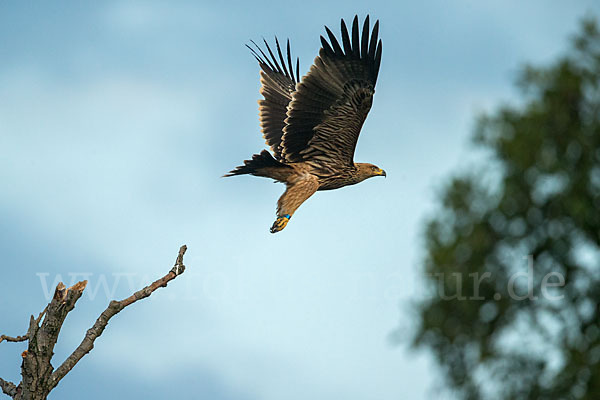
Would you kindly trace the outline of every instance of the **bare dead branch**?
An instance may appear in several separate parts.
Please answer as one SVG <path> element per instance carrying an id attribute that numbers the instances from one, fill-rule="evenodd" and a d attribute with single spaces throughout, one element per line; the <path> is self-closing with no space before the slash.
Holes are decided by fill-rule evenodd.
<path id="1" fill-rule="evenodd" d="M 2 341 L 13 342 L 22 342 L 27 340 L 28 338 L 27 334 L 24 335 L 15 337 L 13 337 L 5 335 L 1 335 L 0 338 L 0 344 Z"/>
<path id="2" fill-rule="evenodd" d="M 25 335 L 14 337 L 2 335 L 0 341 L 20 342 L 28 341 L 28 348 L 22 354 L 23 361 L 21 367 L 22 382 L 17 386 L 0 378 L 0 387 L 3 393 L 16 400 L 45 400 L 50 392 L 79 361 L 92 350 L 95 341 L 103 332 L 111 318 L 123 309 L 137 301 L 148 297 L 160 287 L 166 287 L 168 283 L 184 272 L 183 257 L 187 249 L 185 245 L 180 248 L 174 267 L 166 275 L 121 301 L 111 301 L 106 309 L 87 332 L 82 342 L 58 369 L 54 370 L 51 363 L 54 347 L 57 341 L 62 326 L 69 312 L 73 310 L 77 301 L 82 295 L 88 281 L 81 281 L 68 288 L 62 282 L 57 285 L 51 301 L 36 319 L 31 315 L 28 331 Z"/>
<path id="3" fill-rule="evenodd" d="M 183 257 L 187 249 L 184 244 L 180 249 L 174 266 L 166 275 L 128 297 L 120 301 L 111 301 L 108 307 L 102 313 L 91 328 L 87 332 L 82 342 L 75 350 L 52 375 L 50 381 L 50 390 L 54 388 L 67 373 L 87 354 L 93 349 L 95 340 L 100 337 L 107 325 L 110 319 L 126 307 L 134 303 L 139 300 L 149 297 L 154 291 L 161 287 L 166 287 L 169 282 L 174 279 L 185 271 L 185 267 L 183 263 Z"/>
<path id="4" fill-rule="evenodd" d="M 28 340 L 29 338 L 28 334 L 25 334 L 25 335 L 13 337 L 6 335 L 1 335 L 0 338 L 0 344 L 2 341 L 11 342 L 23 342 Z M 46 308 L 41 312 L 36 320 L 35 320 L 38 325 L 41 320 L 41 319 L 45 314 L 47 310 L 48 306 L 46 306 Z"/>
<path id="5" fill-rule="evenodd" d="M 18 390 L 16 385 L 11 382 L 3 380 L 4 379 L 0 378 L 0 389 L 1 387 L 3 393 L 9 396 L 14 398 L 16 395 Z"/>

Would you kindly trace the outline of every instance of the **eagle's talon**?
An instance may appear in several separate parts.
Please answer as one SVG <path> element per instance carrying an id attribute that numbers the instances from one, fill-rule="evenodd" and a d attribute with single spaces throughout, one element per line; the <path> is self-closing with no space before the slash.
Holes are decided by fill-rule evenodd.
<path id="1" fill-rule="evenodd" d="M 286 215 L 277 218 L 270 229 L 271 234 L 272 233 L 276 233 L 284 229 L 289 221 L 290 216 Z"/>

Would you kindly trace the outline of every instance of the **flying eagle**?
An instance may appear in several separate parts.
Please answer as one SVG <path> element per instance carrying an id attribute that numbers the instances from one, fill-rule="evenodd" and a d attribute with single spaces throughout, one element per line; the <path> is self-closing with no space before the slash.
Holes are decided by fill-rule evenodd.
<path id="1" fill-rule="evenodd" d="M 281 232 L 299 206 L 318 190 L 329 190 L 355 184 L 374 176 L 386 176 L 385 171 L 370 163 L 354 163 L 353 158 L 360 131 L 371 107 L 382 54 L 382 41 L 378 40 L 379 20 L 369 35 L 369 15 L 365 19 L 360 37 L 358 19 L 355 15 L 350 36 L 343 18 L 341 22 L 342 47 L 329 28 L 325 27 L 330 43 L 321 35 L 322 47 L 307 75 L 300 79 L 299 72 L 299 59 L 296 60 L 296 71 L 294 75 L 289 39 L 287 43 L 287 61 L 283 56 L 279 42 L 275 37 L 278 60 L 265 39 L 267 54 L 253 42 L 256 50 L 247 45 L 259 63 L 262 87 L 260 92 L 265 99 L 259 101 L 259 113 L 263 136 L 273 153 L 263 150 L 224 176 L 230 176 L 247 174 L 271 178 L 286 185 L 286 192 L 278 199 L 277 218 L 270 229 L 271 233 Z"/>

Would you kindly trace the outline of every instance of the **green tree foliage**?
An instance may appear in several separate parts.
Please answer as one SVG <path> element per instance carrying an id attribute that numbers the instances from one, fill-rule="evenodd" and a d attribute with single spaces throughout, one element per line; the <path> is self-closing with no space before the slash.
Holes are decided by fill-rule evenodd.
<path id="1" fill-rule="evenodd" d="M 490 155 L 490 161 L 479 170 L 454 177 L 443 190 L 439 213 L 428 222 L 425 237 L 426 249 L 424 265 L 429 294 L 417 307 L 420 323 L 412 345 L 432 350 L 446 377 L 446 385 L 461 399 L 600 399 L 600 35 L 595 21 L 584 21 L 567 54 L 547 68 L 526 67 L 518 80 L 523 94 L 522 104 L 502 107 L 479 121 L 474 137 L 475 145 Z"/>

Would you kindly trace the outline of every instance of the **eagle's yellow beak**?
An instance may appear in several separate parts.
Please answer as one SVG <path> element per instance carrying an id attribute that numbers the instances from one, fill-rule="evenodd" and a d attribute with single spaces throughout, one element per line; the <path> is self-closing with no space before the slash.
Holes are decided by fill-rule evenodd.
<path id="1" fill-rule="evenodd" d="M 385 170 L 381 169 L 379 169 L 378 174 L 379 175 L 386 177 L 387 176 Z"/>

